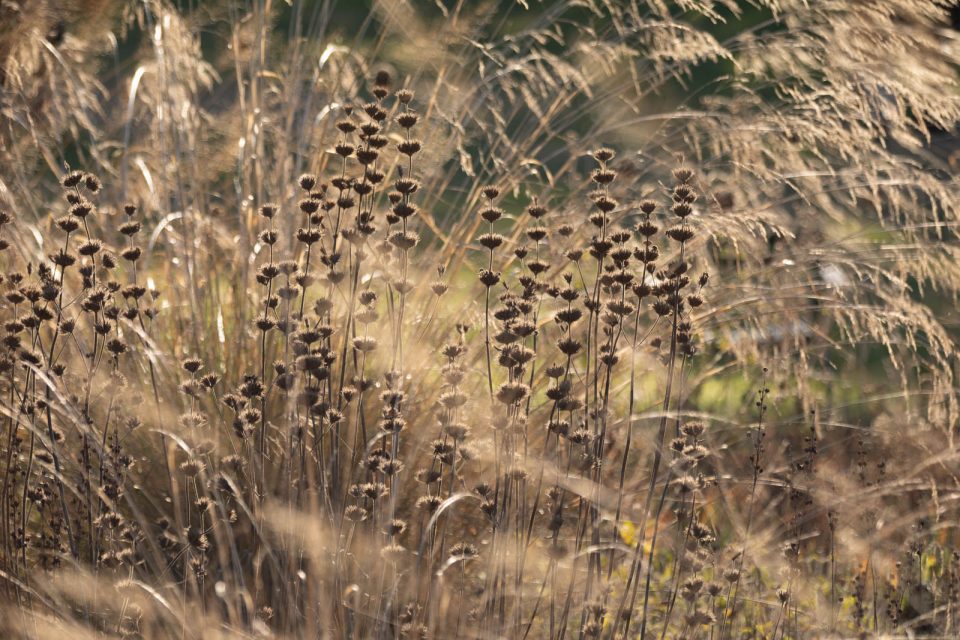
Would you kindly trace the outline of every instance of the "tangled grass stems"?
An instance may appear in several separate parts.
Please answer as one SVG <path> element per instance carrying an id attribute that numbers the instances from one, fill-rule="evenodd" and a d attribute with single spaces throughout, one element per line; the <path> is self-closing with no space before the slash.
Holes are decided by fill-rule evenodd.
<path id="1" fill-rule="evenodd" d="M 847 3 L 559 3 L 530 8 L 504 1 L 502 15 L 470 2 L 427 8 L 381 2 L 355 15 L 334 3 L 207 3 L 202 9 L 153 0 L 93 11 L 78 3 L 5 3 L 0 30 L 0 262 L 2 269 L 0 566 L 7 635 L 375 637 L 770 637 L 955 634 L 957 584 L 954 338 L 945 307 L 957 296 L 956 191 L 950 155 L 941 151 L 959 117 L 954 66 L 960 58 L 942 6 L 907 0 L 872 6 Z M 97 33 L 129 50 L 129 64 L 111 66 Z M 759 420 L 752 406 L 754 384 L 761 384 Z"/>

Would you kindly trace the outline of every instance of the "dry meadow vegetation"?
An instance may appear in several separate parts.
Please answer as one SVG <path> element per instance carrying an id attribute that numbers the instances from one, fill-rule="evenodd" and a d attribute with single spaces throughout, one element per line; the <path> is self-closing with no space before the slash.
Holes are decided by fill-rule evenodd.
<path id="1" fill-rule="evenodd" d="M 12 638 L 700 638 L 957 637 L 960 632 L 960 485 L 955 306 L 960 290 L 960 202 L 956 178 L 960 46 L 947 6 L 928 0 L 433 0 L 70 0 L 0 0 L 0 636 Z"/>

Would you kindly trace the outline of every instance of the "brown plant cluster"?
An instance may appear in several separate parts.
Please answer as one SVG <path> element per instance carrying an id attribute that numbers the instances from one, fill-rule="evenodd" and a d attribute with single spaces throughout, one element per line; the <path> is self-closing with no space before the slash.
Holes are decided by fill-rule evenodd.
<path id="1" fill-rule="evenodd" d="M 960 577 L 954 336 L 949 308 L 960 291 L 952 155 L 939 149 L 960 119 L 955 67 L 960 51 L 946 31 L 946 8 L 901 0 L 882 8 L 835 2 L 561 3 L 530 10 L 522 27 L 497 24 L 495 6 L 374 4 L 364 22 L 378 23 L 374 42 L 318 46 L 337 12 L 294 1 L 286 14 L 268 2 L 202 11 L 152 0 L 92 11 L 93 3 L 0 4 L 0 119 L 0 632 L 12 637 L 545 638 L 655 638 L 951 637 L 957 633 Z M 125 83 L 96 76 L 98 33 L 115 27 L 143 48 Z M 208 27 L 231 45 L 213 54 L 196 33 Z M 276 43 L 280 20 L 288 20 L 285 45 Z"/>

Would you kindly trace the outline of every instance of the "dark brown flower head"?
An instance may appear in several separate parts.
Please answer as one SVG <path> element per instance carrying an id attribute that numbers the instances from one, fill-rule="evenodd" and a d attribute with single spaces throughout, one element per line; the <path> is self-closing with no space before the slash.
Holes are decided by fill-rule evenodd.
<path id="1" fill-rule="evenodd" d="M 380 149 L 386 146 L 389 142 L 388 138 L 382 135 L 376 135 L 372 136 L 369 136 L 366 141 L 368 145 L 374 149 Z"/>
<path id="2" fill-rule="evenodd" d="M 381 126 L 375 122 L 366 122 L 360 125 L 361 136 L 360 137 L 365 139 L 377 134 L 381 131 Z"/>
<path id="3" fill-rule="evenodd" d="M 685 218 L 690 215 L 693 211 L 691 205 L 685 202 L 678 202 L 673 205 L 672 210 L 674 214 L 681 218 Z"/>
<path id="4" fill-rule="evenodd" d="M 420 151 L 422 147 L 422 143 L 418 140 L 412 139 L 414 140 L 406 140 L 398 143 L 397 148 L 400 153 L 411 157 Z"/>
<path id="5" fill-rule="evenodd" d="M 546 215 L 547 211 L 546 207 L 542 206 L 535 198 L 533 203 L 527 207 L 527 213 L 536 220 Z"/>
<path id="6" fill-rule="evenodd" d="M 548 377 L 554 378 L 558 378 L 565 374 L 565 368 L 561 365 L 557 364 L 553 364 L 546 368 L 545 372 Z"/>
<path id="7" fill-rule="evenodd" d="M 75 188 L 83 181 L 85 176 L 83 172 L 79 171 L 71 171 L 61 179 L 62 186 L 66 188 Z"/>
<path id="8" fill-rule="evenodd" d="M 665 316 L 671 313 L 673 309 L 669 302 L 663 299 L 658 299 L 653 305 L 654 311 L 660 316 Z"/>
<path id="9" fill-rule="evenodd" d="M 606 214 L 611 212 L 618 206 L 618 202 L 615 200 L 606 196 L 602 196 L 595 199 L 594 202 L 595 206 L 602 212 Z"/>
<path id="10" fill-rule="evenodd" d="M 398 519 L 394 519 L 387 525 L 386 529 L 386 533 L 390 536 L 397 536 L 401 535 L 405 532 L 407 528 L 407 524 L 405 521 Z"/>
<path id="11" fill-rule="evenodd" d="M 56 220 L 55 224 L 63 231 L 68 234 L 77 230 L 80 223 L 74 218 L 65 216 Z"/>
<path id="12" fill-rule="evenodd" d="M 379 122 L 385 120 L 387 116 L 387 112 L 379 106 L 379 104 L 375 102 L 371 102 L 363 105 L 364 112 L 373 120 Z"/>
<path id="13" fill-rule="evenodd" d="M 460 542 L 453 545 L 450 550 L 451 556 L 465 558 L 473 558 L 479 555 L 479 551 L 475 545 L 463 542 Z"/>
<path id="14" fill-rule="evenodd" d="M 480 236 L 478 239 L 480 245 L 492 251 L 502 245 L 504 238 L 502 235 L 498 234 L 487 233 Z"/>
<path id="15" fill-rule="evenodd" d="M 349 505 L 344 512 L 344 517 L 351 522 L 359 522 L 365 520 L 368 514 L 366 509 L 357 505 Z"/>
<path id="16" fill-rule="evenodd" d="M 87 190 L 94 194 L 98 193 L 101 189 L 101 183 L 99 179 L 94 175 L 89 173 L 84 175 L 84 184 Z"/>
<path id="17" fill-rule="evenodd" d="M 379 157 L 379 153 L 376 149 L 370 148 L 363 148 L 356 151 L 356 155 L 357 161 L 366 166 L 374 163 Z M 419 146 L 417 146 L 417 149 L 406 155 L 411 155 L 419 150 Z M 399 148 L 406 143 L 400 143 Z"/>
<path id="18" fill-rule="evenodd" d="M 535 242 L 539 242 L 545 239 L 547 235 L 547 229 L 544 227 L 533 227 L 527 230 L 526 234 L 529 239 Z"/>
<path id="19" fill-rule="evenodd" d="M 90 240 L 80 245 L 77 250 L 79 254 L 87 257 L 96 255 L 102 248 L 102 243 L 98 240 Z"/>
<path id="20" fill-rule="evenodd" d="M 499 272 L 495 272 L 485 269 L 480 271 L 479 276 L 480 282 L 487 288 L 495 286 L 500 280 L 500 276 Z"/>
<path id="21" fill-rule="evenodd" d="M 406 111 L 399 114 L 396 118 L 397 123 L 404 129 L 409 129 L 416 125 L 419 119 L 419 115 L 412 111 Z"/>
<path id="22" fill-rule="evenodd" d="M 347 134 L 354 132 L 357 128 L 355 123 L 347 119 L 342 119 L 344 120 L 339 120 L 336 124 L 337 129 L 341 131 L 342 133 Z"/>
<path id="23" fill-rule="evenodd" d="M 70 214 L 79 218 L 84 218 L 92 212 L 93 208 L 91 203 L 83 199 L 81 199 L 69 209 Z"/>
<path id="24" fill-rule="evenodd" d="M 414 204 L 402 201 L 397 203 L 392 207 L 392 211 L 398 218 L 403 219 L 409 218 L 417 213 L 418 209 Z"/>
<path id="25" fill-rule="evenodd" d="M 613 182 L 617 175 L 615 171 L 601 169 L 594 172 L 592 176 L 593 181 L 601 185 L 607 185 Z"/>
<path id="26" fill-rule="evenodd" d="M 120 225 L 119 230 L 122 234 L 131 237 L 137 234 L 141 229 L 141 223 L 138 221 L 129 221 Z"/>
<path id="27" fill-rule="evenodd" d="M 204 375 L 200 380 L 202 386 L 208 389 L 212 389 L 219 383 L 220 378 L 217 374 L 209 373 Z"/>
<path id="28" fill-rule="evenodd" d="M 648 220 L 642 220 L 637 226 L 637 230 L 639 234 L 645 238 L 649 238 L 657 233 L 659 229 L 657 225 L 652 222 Z"/>
<path id="29" fill-rule="evenodd" d="M 678 225 L 673 227 L 672 227 L 666 231 L 666 235 L 675 241 L 683 243 L 688 241 L 694 237 L 694 233 L 693 229 L 686 225 Z"/>
<path id="30" fill-rule="evenodd" d="M 503 216 L 504 212 L 502 209 L 493 206 L 489 206 L 482 209 L 480 212 L 481 217 L 487 222 L 492 224 L 498 220 Z"/>
<path id="31" fill-rule="evenodd" d="M 121 340 L 117 338 L 112 338 L 106 343 L 106 347 L 109 352 L 114 355 L 120 355 L 126 352 L 128 348 L 126 344 Z"/>
<path id="32" fill-rule="evenodd" d="M 438 496 L 429 495 L 420 497 L 416 502 L 416 507 L 421 510 L 429 514 L 431 514 L 437 510 L 442 502 L 442 498 Z"/>
<path id="33" fill-rule="evenodd" d="M 706 426 L 701 422 L 689 422 L 682 425 L 681 431 L 686 437 L 696 438 L 700 437 L 704 433 Z"/>
<path id="34" fill-rule="evenodd" d="M 612 149 L 606 148 L 601 148 L 593 152 L 593 156 L 598 162 L 603 163 L 609 162 L 611 160 L 615 157 L 615 153 Z"/>

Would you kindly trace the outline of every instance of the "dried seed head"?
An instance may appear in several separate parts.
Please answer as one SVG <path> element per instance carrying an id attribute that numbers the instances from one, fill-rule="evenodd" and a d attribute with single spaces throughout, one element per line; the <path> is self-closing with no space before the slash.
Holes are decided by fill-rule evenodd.
<path id="1" fill-rule="evenodd" d="M 367 518 L 367 510 L 357 505 L 349 505 L 344 512 L 344 517 L 353 522 L 359 522 Z"/>
<path id="2" fill-rule="evenodd" d="M 180 464 L 179 468 L 181 472 L 188 477 L 194 477 L 200 473 L 205 467 L 202 461 L 192 458 Z"/>
<path id="3" fill-rule="evenodd" d="M 374 163 L 379 157 L 379 151 L 373 148 L 362 148 L 356 151 L 356 155 L 357 161 L 366 166 Z M 419 150 L 419 146 L 417 146 L 417 149 L 406 155 L 412 155 Z M 399 143 L 402 145 L 405 143 Z"/>
<path id="4" fill-rule="evenodd" d="M 89 241 L 79 246 L 77 250 L 80 255 L 87 256 L 94 256 L 101 251 L 103 244 L 98 240 L 89 240 Z"/>
<path id="5" fill-rule="evenodd" d="M 598 162 L 603 163 L 609 162 L 611 160 L 615 157 L 615 152 L 608 148 L 601 148 L 593 152 L 593 156 Z"/>
<path id="6" fill-rule="evenodd" d="M 479 272 L 479 278 L 481 283 L 488 288 L 495 286 L 500 280 L 500 273 L 484 269 Z"/>
<path id="7" fill-rule="evenodd" d="M 138 221 L 129 221 L 120 225 L 119 230 L 122 234 L 131 237 L 135 235 L 140 232 L 141 228 L 141 223 Z"/>
<path id="8" fill-rule="evenodd" d="M 397 123 L 404 129 L 409 129 L 416 125 L 420 117 L 415 113 L 411 111 L 406 111 L 399 114 L 396 118 Z"/>
<path id="9" fill-rule="evenodd" d="M 68 234 L 72 233 L 78 229 L 80 224 L 75 218 L 69 217 L 62 217 L 57 219 L 55 224 L 63 231 Z"/>
<path id="10" fill-rule="evenodd" d="M 93 208 L 91 203 L 83 199 L 81 199 L 70 207 L 70 214 L 79 218 L 84 218 L 92 212 Z"/>
<path id="11" fill-rule="evenodd" d="M 451 556 L 463 558 L 473 558 L 479 555 L 479 551 L 475 545 L 463 542 L 458 542 L 452 546 L 450 550 Z"/>
<path id="12" fill-rule="evenodd" d="M 701 422 L 687 422 L 681 428 L 681 432 L 688 437 L 695 438 L 700 436 L 704 433 L 706 426 Z"/>
<path id="13" fill-rule="evenodd" d="M 511 405 L 518 403 L 528 395 L 530 390 L 528 386 L 522 383 L 516 382 L 502 384 L 495 394 L 497 398 L 502 404 Z"/>
<path id="14" fill-rule="evenodd" d="M 605 170 L 596 170 L 591 177 L 593 181 L 601 185 L 607 185 L 613 182 L 617 175 L 615 171 Z"/>
<path id="15" fill-rule="evenodd" d="M 66 188 L 73 188 L 79 185 L 84 179 L 84 173 L 80 171 L 71 171 L 61 179 L 62 186 Z"/>
<path id="16" fill-rule="evenodd" d="M 418 140 L 406 140 L 398 143 L 397 148 L 400 153 L 411 157 L 417 153 L 422 149 L 422 143 Z"/>
<path id="17" fill-rule="evenodd" d="M 311 214 L 316 212 L 319 208 L 320 204 L 318 201 L 311 198 L 307 198 L 299 201 L 298 205 L 301 211 L 307 214 Z"/>
<path id="18" fill-rule="evenodd" d="M 421 510 L 429 514 L 434 513 L 443 501 L 440 496 L 429 495 L 420 497 L 416 502 L 416 507 Z"/>
<path id="19" fill-rule="evenodd" d="M 497 207 L 489 206 L 482 209 L 480 212 L 481 217 L 487 222 L 492 224 L 501 218 L 505 211 Z"/>
<path id="20" fill-rule="evenodd" d="M 694 237 L 694 232 L 692 228 L 686 225 L 682 224 L 670 228 L 666 231 L 666 235 L 677 242 L 683 243 L 688 241 Z"/>

